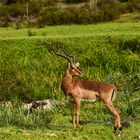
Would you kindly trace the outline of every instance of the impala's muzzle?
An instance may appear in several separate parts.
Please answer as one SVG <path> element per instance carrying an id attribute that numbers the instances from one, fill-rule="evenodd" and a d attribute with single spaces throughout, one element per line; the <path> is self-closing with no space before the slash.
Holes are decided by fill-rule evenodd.
<path id="1" fill-rule="evenodd" d="M 81 71 L 80 77 L 84 77 L 86 75 L 82 72 Z"/>
<path id="2" fill-rule="evenodd" d="M 82 72 L 81 71 L 80 77 L 85 77 L 86 80 L 89 78 Z"/>
<path id="3" fill-rule="evenodd" d="M 81 71 L 79 76 L 81 77 L 85 77 L 85 79 L 88 79 L 88 77 Z"/>

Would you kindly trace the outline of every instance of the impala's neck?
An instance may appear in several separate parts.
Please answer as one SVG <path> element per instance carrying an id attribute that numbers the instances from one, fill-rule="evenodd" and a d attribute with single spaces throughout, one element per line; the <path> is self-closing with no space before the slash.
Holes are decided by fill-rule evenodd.
<path id="1" fill-rule="evenodd" d="M 70 70 L 66 70 L 63 77 L 61 87 L 65 95 L 65 96 L 69 96 L 67 95 L 69 91 L 67 91 L 73 89 L 73 84 L 72 86 L 73 81 L 72 76 L 70 72 Z"/>
<path id="2" fill-rule="evenodd" d="M 63 77 L 64 85 L 67 85 L 72 84 L 72 79 L 73 81 L 72 76 L 70 72 L 70 70 L 66 70 Z"/>

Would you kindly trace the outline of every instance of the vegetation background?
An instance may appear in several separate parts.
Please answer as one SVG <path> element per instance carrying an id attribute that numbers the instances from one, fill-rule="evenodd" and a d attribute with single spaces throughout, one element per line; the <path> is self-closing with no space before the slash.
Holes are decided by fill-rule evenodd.
<path id="1" fill-rule="evenodd" d="M 15 26 L 16 28 L 25 27 L 34 27 L 32 26 L 42 27 L 46 25 L 52 25 L 71 24 L 88 24 L 106 21 L 113 21 L 117 19 L 118 19 L 121 14 L 133 12 L 139 10 L 140 10 L 140 4 L 139 0 L 1 0 L 2 5 L 1 3 L 0 10 L 0 26 L 4 27 L 11 26 Z M 139 20 L 140 18 L 139 13 L 138 15 L 133 17 L 133 20 Z"/>
<path id="2" fill-rule="evenodd" d="M 28 1 L 12 0 L 1 0 L 0 11 L 0 99 L 0 139 L 74 139 L 119 139 L 127 140 L 128 139 L 137 139 L 140 134 L 140 47 L 140 16 L 139 12 L 140 6 L 139 0 L 98 0 L 94 1 L 82 0 L 68 0 L 64 1 L 54 0 L 32 0 Z M 61 53 L 61 47 L 62 43 L 68 51 L 76 57 L 76 60 L 80 62 L 80 66 L 86 75 L 91 79 L 113 83 L 117 86 L 118 92 L 117 97 L 114 104 L 120 112 L 122 121 L 128 123 L 127 128 L 124 128 L 122 136 L 118 137 L 112 133 L 113 127 L 113 117 L 103 105 L 101 102 L 93 104 L 89 103 L 82 103 L 81 108 L 81 124 L 77 129 L 73 130 L 70 118 L 69 106 L 60 89 L 60 84 L 67 61 L 54 55 L 51 49 L 52 45 L 58 49 Z M 54 110 L 46 111 L 34 112 L 28 116 L 25 115 L 25 110 L 23 106 L 23 102 L 46 99 L 60 100 L 63 106 L 57 106 Z"/>

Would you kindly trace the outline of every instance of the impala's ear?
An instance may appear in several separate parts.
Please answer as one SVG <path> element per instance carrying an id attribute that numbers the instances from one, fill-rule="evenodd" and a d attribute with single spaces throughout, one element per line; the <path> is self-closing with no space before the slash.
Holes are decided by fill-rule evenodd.
<path id="1" fill-rule="evenodd" d="M 71 64 L 72 63 L 68 62 L 67 67 L 69 69 L 71 69 Z"/>
<path id="2" fill-rule="evenodd" d="M 79 67 L 80 63 L 78 62 L 74 64 L 77 65 L 75 66 Z"/>

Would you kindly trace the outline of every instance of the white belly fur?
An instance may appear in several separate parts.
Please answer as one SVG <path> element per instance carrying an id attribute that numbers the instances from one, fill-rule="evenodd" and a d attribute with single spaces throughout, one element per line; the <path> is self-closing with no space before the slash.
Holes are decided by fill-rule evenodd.
<path id="1" fill-rule="evenodd" d="M 83 99 L 80 101 L 85 102 L 94 102 L 98 101 L 98 98 L 94 99 Z"/>
<path id="2" fill-rule="evenodd" d="M 100 99 L 95 95 L 98 95 L 98 93 L 94 91 L 82 89 L 80 89 L 80 91 L 82 99 L 81 101 L 88 102 L 94 102 L 98 100 Z"/>

